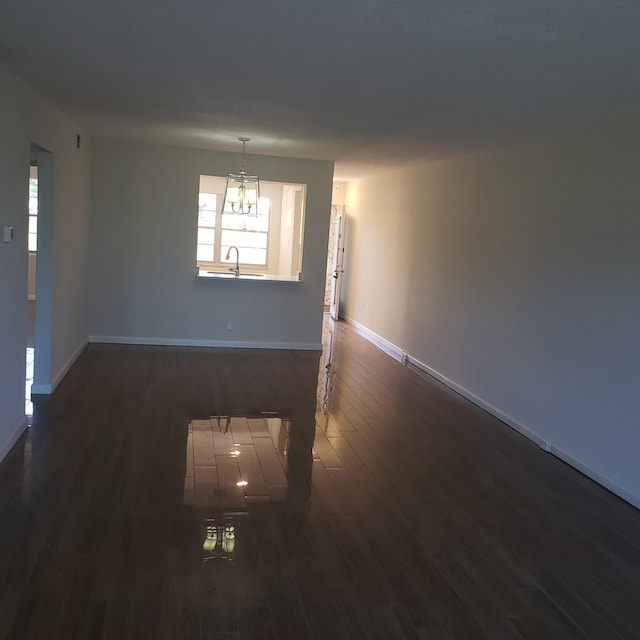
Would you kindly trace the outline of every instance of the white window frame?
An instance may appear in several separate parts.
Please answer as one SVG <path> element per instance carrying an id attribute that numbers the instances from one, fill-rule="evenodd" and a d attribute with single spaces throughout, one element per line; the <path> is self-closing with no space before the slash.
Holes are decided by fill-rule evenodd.
<path id="1" fill-rule="evenodd" d="M 38 188 L 38 178 L 36 173 L 35 177 L 30 174 L 29 183 L 29 197 L 28 225 L 27 236 L 29 253 L 37 253 L 37 241 L 38 209 L 38 196 L 37 192 Z M 31 240 L 34 236 L 35 248 L 31 248 Z M 31 192 L 34 186 L 36 191 L 35 197 L 32 197 Z"/>

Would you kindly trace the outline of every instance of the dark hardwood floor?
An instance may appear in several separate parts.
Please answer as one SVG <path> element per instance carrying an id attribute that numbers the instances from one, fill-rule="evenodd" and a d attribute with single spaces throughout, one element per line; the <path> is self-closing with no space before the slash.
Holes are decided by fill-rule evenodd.
<path id="1" fill-rule="evenodd" d="M 92 345 L 86 350 L 51 397 L 36 400 L 33 426 L 0 466 L 0 639 L 199 639 L 203 640 L 304 639 L 536 640 L 559 639 L 640 639 L 640 513 L 435 381 L 418 376 L 360 338 L 347 325 L 336 326 L 330 358 L 311 352 L 115 346 Z"/>

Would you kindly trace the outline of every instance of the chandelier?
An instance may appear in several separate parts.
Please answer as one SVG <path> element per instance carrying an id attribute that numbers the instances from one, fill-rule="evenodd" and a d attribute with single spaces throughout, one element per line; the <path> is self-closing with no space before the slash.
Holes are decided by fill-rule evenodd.
<path id="1" fill-rule="evenodd" d="M 242 158 L 241 169 L 239 173 L 230 173 L 227 175 L 224 195 L 222 207 L 222 212 L 243 215 L 251 215 L 256 216 L 259 214 L 258 205 L 260 195 L 259 188 L 259 180 L 258 176 L 252 175 L 247 175 L 244 165 L 245 151 L 245 144 L 251 139 L 246 137 L 239 137 L 238 139 L 242 144 Z"/>

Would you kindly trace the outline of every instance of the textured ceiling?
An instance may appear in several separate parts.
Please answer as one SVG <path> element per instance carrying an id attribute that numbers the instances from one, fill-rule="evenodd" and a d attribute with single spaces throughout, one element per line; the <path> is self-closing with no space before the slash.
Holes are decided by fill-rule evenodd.
<path id="1" fill-rule="evenodd" d="M 250 135 L 249 152 L 336 160 L 338 176 L 345 177 L 381 163 L 392 164 L 419 157 L 439 158 L 493 146 L 515 144 L 604 121 L 633 117 L 640 113 L 640 3 L 635 0 L 440 0 L 274 0 L 1 0 L 0 5 L 0 59 L 94 135 L 152 140 L 197 147 L 238 150 L 237 135 Z"/>

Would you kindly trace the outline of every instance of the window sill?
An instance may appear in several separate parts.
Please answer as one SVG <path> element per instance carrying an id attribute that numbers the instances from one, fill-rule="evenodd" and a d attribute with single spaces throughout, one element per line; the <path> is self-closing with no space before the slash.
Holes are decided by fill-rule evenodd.
<path id="1" fill-rule="evenodd" d="M 260 282 L 299 282 L 302 280 L 298 277 L 277 275 L 270 274 L 246 273 L 241 272 L 237 277 L 234 273 L 227 271 L 221 271 L 202 269 L 198 269 L 196 276 L 197 278 L 217 280 L 229 280 L 236 281 L 238 280 Z"/>

